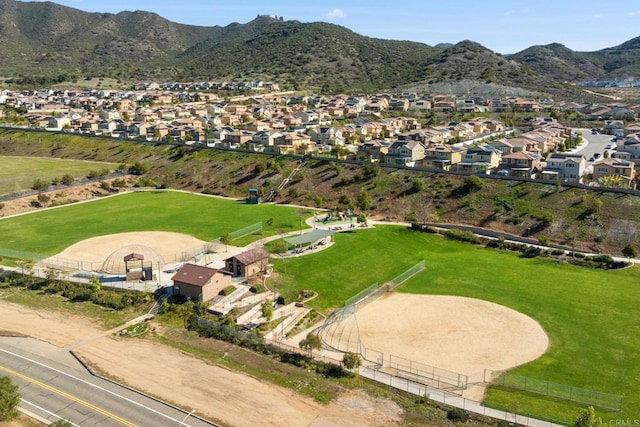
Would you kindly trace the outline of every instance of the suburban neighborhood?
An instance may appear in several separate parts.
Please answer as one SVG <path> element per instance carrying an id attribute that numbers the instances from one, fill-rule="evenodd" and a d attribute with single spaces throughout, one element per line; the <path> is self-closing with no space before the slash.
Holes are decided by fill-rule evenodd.
<path id="1" fill-rule="evenodd" d="M 418 93 L 363 95 L 296 95 L 292 92 L 277 92 L 277 83 L 251 82 L 148 83 L 135 85 L 129 90 L 56 90 L 46 89 L 27 91 L 0 90 L 0 115 L 7 116 L 9 110 L 20 113 L 19 125 L 42 130 L 145 141 L 156 141 L 194 146 L 247 151 L 276 155 L 287 154 L 330 157 L 366 163 L 376 162 L 390 166 L 485 174 L 580 183 L 597 186 L 633 187 L 636 177 L 635 169 L 640 163 L 640 125 L 635 121 L 640 111 L 640 105 L 557 103 L 549 99 L 540 100 L 517 97 L 492 98 Z M 569 151 L 581 141 L 570 127 L 560 124 L 557 118 L 569 116 L 590 122 L 598 133 L 611 135 L 615 142 L 600 159 L 589 159 Z M 513 116 L 519 114 L 531 117 L 525 126 L 512 127 Z M 219 97 L 222 91 L 243 91 L 247 96 Z M 444 122 L 439 124 L 433 119 L 439 116 Z"/>

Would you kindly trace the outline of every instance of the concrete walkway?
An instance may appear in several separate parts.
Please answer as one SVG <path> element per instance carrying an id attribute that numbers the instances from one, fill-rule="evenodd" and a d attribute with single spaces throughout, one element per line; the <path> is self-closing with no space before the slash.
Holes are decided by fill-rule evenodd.
<path id="1" fill-rule="evenodd" d="M 463 409 L 469 412 L 515 423 L 522 425 L 536 427 L 560 427 L 564 424 L 558 424 L 551 420 L 542 420 L 530 417 L 526 415 L 519 415 L 511 412 L 490 408 L 471 400 L 433 388 L 432 388 L 384 373 L 377 370 L 366 367 L 361 367 L 359 372 L 362 376 L 418 396 L 425 396 L 430 400 L 442 403 L 451 406 Z"/>

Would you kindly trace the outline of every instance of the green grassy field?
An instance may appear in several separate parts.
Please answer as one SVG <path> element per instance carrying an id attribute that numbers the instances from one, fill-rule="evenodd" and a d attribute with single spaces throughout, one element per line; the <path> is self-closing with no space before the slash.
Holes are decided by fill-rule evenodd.
<path id="1" fill-rule="evenodd" d="M 522 259 L 515 254 L 475 247 L 431 234 L 422 234 L 398 227 L 389 226 L 334 235 L 336 244 L 319 254 L 276 262 L 277 271 L 286 271 L 278 284 L 281 289 L 312 289 L 319 292 L 319 297 L 309 303 L 320 311 L 340 306 L 345 300 L 373 283 L 388 281 L 422 259 L 426 260 L 426 268 L 397 289 L 401 292 L 466 296 L 490 301 L 510 307 L 536 319 L 548 334 L 551 344 L 547 353 L 537 360 L 515 369 L 515 373 L 535 378 L 624 396 L 624 413 L 601 413 L 605 419 L 618 419 L 640 414 L 640 385 L 635 374 L 640 370 L 640 312 L 636 309 L 640 298 L 640 271 L 637 267 L 615 271 L 592 270 L 573 266 L 544 258 Z M 508 391 L 492 390 L 486 402 L 497 406 L 512 408 L 516 406 L 523 412 L 536 411 L 538 415 L 574 421 L 578 410 L 575 406 L 542 401 L 535 399 Z"/>
<path id="2" fill-rule="evenodd" d="M 112 171 L 116 169 L 117 164 L 110 163 L 35 157 L 0 156 L 0 195 L 14 192 L 18 192 L 30 189 L 33 184 L 35 179 L 38 179 L 49 182 L 55 178 L 60 178 L 66 174 L 71 174 L 75 179 L 85 177 L 90 171 L 94 170 L 98 171 L 106 168 Z"/>
<path id="3" fill-rule="evenodd" d="M 263 222 L 262 233 L 244 237 L 231 243 L 242 245 L 266 236 L 286 231 L 298 230 L 300 221 L 295 208 L 272 205 L 248 205 L 243 202 L 172 191 L 152 191 L 131 193 L 97 200 L 0 220 L 0 247 L 50 256 L 79 241 L 92 237 L 123 232 L 144 231 L 168 231 L 182 233 L 207 241 L 214 240 L 226 232 L 230 233 L 256 223 Z M 274 223 L 270 226 L 266 224 L 272 217 Z"/>

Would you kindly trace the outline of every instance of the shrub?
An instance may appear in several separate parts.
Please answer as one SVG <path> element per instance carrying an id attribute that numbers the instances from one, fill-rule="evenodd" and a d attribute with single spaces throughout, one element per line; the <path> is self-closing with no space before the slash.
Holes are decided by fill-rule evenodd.
<path id="1" fill-rule="evenodd" d="M 250 289 L 250 292 L 257 294 L 264 292 L 265 292 L 265 288 L 262 284 L 258 283 L 254 284 L 253 284 Z"/>
<path id="2" fill-rule="evenodd" d="M 236 288 L 232 285 L 230 285 L 226 287 L 219 292 L 219 295 L 227 296 L 234 292 Z"/>
<path id="3" fill-rule="evenodd" d="M 66 185 L 70 185 L 74 182 L 74 178 L 73 175 L 69 174 L 66 174 L 62 176 L 61 180 L 62 184 Z"/>
<path id="4" fill-rule="evenodd" d="M 469 192 L 473 192 L 481 190 L 484 186 L 484 183 L 482 179 L 475 175 L 470 175 L 465 178 L 464 182 L 464 186 L 467 190 Z"/>
<path id="5" fill-rule="evenodd" d="M 471 231 L 455 229 L 449 229 L 444 232 L 443 235 L 449 238 L 457 240 L 464 241 L 472 243 L 477 244 L 481 243 L 481 239 L 472 232 Z"/>
<path id="6" fill-rule="evenodd" d="M 447 419 L 456 422 L 464 422 L 468 421 L 469 417 L 468 413 L 464 409 L 458 408 L 454 408 L 450 410 L 449 410 L 447 414 Z"/>
<path id="7" fill-rule="evenodd" d="M 45 181 L 40 179 L 35 179 L 32 185 L 32 189 L 37 191 L 41 191 L 45 190 L 49 187 L 49 183 Z"/>

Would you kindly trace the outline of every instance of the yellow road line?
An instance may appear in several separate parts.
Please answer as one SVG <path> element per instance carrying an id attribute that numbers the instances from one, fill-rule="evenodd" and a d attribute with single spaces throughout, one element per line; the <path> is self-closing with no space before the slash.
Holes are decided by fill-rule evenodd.
<path id="1" fill-rule="evenodd" d="M 92 404 L 67 393 L 32 378 L 7 368 L 0 365 L 0 371 L 3 371 L 11 375 L 15 376 L 40 387 L 55 393 L 77 403 L 78 403 L 92 410 L 108 417 L 126 426 L 133 427 L 138 427 L 133 423 L 128 421 Z"/>

